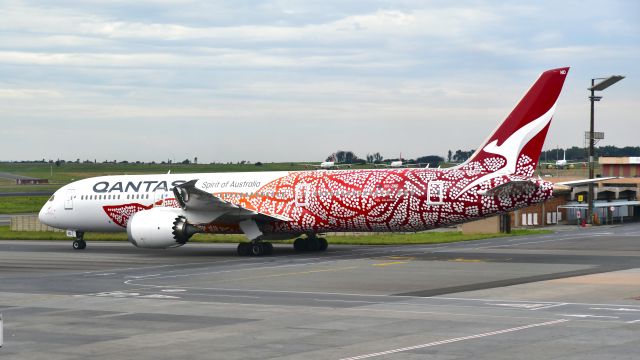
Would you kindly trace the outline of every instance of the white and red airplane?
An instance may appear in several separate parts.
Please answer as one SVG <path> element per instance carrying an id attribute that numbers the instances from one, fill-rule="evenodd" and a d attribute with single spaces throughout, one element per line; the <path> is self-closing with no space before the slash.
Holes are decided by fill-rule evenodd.
<path id="1" fill-rule="evenodd" d="M 267 241 L 297 238 L 293 245 L 296 250 L 325 250 L 328 242 L 317 235 L 327 232 L 353 231 L 364 232 L 420 231 L 469 221 L 504 213 L 547 200 L 553 196 L 554 184 L 533 176 L 568 68 L 559 68 L 544 72 L 510 114 L 467 161 L 453 168 L 437 169 L 418 168 L 274 172 L 135 175 L 94 177 L 74 182 L 58 189 L 38 214 L 41 222 L 57 228 L 67 229 L 71 236 L 75 235 L 74 249 L 83 249 L 86 245 L 83 236 L 85 232 L 127 231 L 129 241 L 139 248 L 164 248 L 184 245 L 196 233 L 244 233 L 249 241 L 238 244 L 238 252 L 242 255 L 270 254 L 273 246 Z"/>
<path id="2" fill-rule="evenodd" d="M 351 164 L 341 164 L 337 163 L 334 161 L 325 161 L 318 164 L 303 164 L 304 166 L 308 168 L 313 167 L 320 169 L 328 170 L 331 169 L 337 169 L 343 167 L 351 168 Z"/>
<path id="3" fill-rule="evenodd" d="M 563 158 L 557 160 L 553 163 L 544 163 L 547 167 L 548 168 L 554 167 L 558 169 L 563 169 L 566 167 L 572 168 L 577 164 L 583 164 L 581 165 L 586 166 L 586 162 L 578 162 L 568 161 L 566 158 L 566 150 L 567 149 L 563 150 Z"/>

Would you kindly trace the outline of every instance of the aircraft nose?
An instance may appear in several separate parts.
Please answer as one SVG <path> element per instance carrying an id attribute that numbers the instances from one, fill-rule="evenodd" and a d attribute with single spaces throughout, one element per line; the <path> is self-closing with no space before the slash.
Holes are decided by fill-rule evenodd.
<path id="1" fill-rule="evenodd" d="M 53 226 L 52 222 L 54 217 L 54 213 L 55 209 L 52 208 L 52 206 L 51 202 L 47 202 L 41 209 L 38 215 L 38 218 L 40 222 L 44 224 L 49 226 Z"/>
<path id="2" fill-rule="evenodd" d="M 38 218 L 41 223 L 46 224 L 47 218 L 45 209 L 47 206 L 47 204 L 44 204 L 46 205 L 42 207 L 38 215 Z"/>

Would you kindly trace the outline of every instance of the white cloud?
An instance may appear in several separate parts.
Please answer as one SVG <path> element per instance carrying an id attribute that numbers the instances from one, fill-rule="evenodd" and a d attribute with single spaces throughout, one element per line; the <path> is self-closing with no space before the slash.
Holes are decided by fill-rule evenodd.
<path id="1" fill-rule="evenodd" d="M 150 159 L 168 156 L 176 144 L 143 140 L 145 148 L 138 146 L 137 138 L 167 138 L 167 130 L 179 123 L 198 133 L 180 146 L 179 151 L 199 151 L 201 159 L 232 160 L 314 160 L 337 148 L 350 148 L 362 155 L 368 151 L 415 156 L 473 147 L 503 118 L 539 73 L 548 67 L 573 65 L 550 137 L 561 146 L 577 144 L 566 135 L 584 126 L 584 85 L 594 74 L 626 72 L 625 91 L 616 94 L 625 108 L 616 112 L 617 124 L 634 118 L 632 94 L 640 88 L 632 75 L 640 70 L 640 51 L 636 5 L 625 1 L 579 7 L 554 2 L 506 4 L 459 2 L 452 5 L 407 0 L 395 5 L 384 2 L 302 1 L 211 2 L 173 1 L 112 2 L 63 0 L 55 3 L 3 2 L 0 26 L 0 100 L 4 118 L 11 120 L 9 134 L 19 134 L 28 129 L 49 134 L 62 128 L 77 137 L 90 136 L 82 145 L 82 153 L 94 148 L 92 158 L 107 152 L 121 158 L 138 152 Z M 297 139 L 301 134 L 310 145 L 294 151 L 273 145 L 273 139 Z M 59 140 L 43 135 L 32 140 L 35 148 L 58 149 Z M 225 136 L 239 124 L 243 124 L 243 141 L 253 146 L 238 147 L 236 137 Z M 3 155 L 18 158 L 35 156 L 15 152 L 9 141 L 0 145 Z M 78 147 L 64 147 L 64 157 L 78 158 Z M 620 141 L 635 141 L 629 132 L 616 134 Z M 215 135 L 216 143 L 211 155 L 203 155 Z M 113 138 L 121 139 L 117 150 L 111 149 Z M 260 148 L 260 158 L 255 158 L 256 148 Z"/>

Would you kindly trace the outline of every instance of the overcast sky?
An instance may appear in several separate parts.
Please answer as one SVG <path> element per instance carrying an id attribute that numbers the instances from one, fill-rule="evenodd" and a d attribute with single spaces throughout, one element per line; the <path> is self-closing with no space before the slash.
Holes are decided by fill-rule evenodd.
<path id="1" fill-rule="evenodd" d="M 606 132 L 602 145 L 640 145 L 640 1 L 414 1 L 316 1 L 87 1 L 0 1 L 0 160 L 46 159 L 151 160 L 198 158 L 200 162 L 253 161 L 320 161 L 337 149 L 352 150 L 361 157 L 378 150 L 386 157 L 412 158 L 432 154 L 445 155 L 448 149 L 474 149 L 509 112 L 544 69 L 572 66 L 544 148 L 583 145 L 583 131 L 588 129 L 589 107 L 587 88 L 592 77 L 620 74 L 628 77 L 602 93 L 604 99 L 596 105 L 596 130 Z"/>

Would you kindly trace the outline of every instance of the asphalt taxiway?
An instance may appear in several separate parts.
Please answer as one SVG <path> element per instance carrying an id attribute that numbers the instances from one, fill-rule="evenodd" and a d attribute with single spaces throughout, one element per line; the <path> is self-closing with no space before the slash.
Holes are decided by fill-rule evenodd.
<path id="1" fill-rule="evenodd" d="M 296 254 L 288 245 L 276 245 L 273 257 L 236 257 L 234 245 L 193 243 L 174 250 L 140 250 L 125 242 L 89 242 L 86 251 L 72 251 L 70 242 L 0 241 L 0 308 L 4 321 L 4 347 L 0 349 L 2 359 L 172 359 L 178 358 L 229 359 L 515 359 L 636 359 L 640 346 L 640 224 L 568 230 L 553 234 L 435 245 L 395 246 L 333 246 L 325 253 Z"/>

